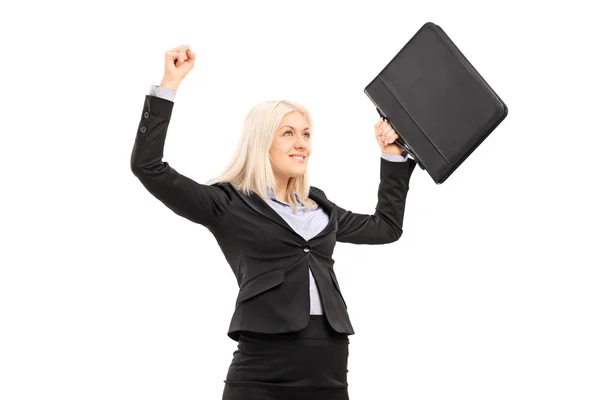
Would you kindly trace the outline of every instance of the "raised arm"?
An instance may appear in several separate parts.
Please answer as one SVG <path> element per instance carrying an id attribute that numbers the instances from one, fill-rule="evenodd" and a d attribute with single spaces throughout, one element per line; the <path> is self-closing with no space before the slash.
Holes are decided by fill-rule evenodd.
<path id="1" fill-rule="evenodd" d="M 384 244 L 393 242 L 398 240 L 402 234 L 405 207 L 410 177 L 417 163 L 412 159 L 407 157 L 406 162 L 394 162 L 381 158 L 380 181 L 378 192 L 378 200 L 374 215 L 354 213 L 336 205 L 338 216 L 338 224 L 337 241 L 358 244 Z"/>
<path id="2" fill-rule="evenodd" d="M 174 103 L 170 100 L 152 95 L 146 95 L 142 112 L 130 160 L 131 170 L 149 192 L 175 213 L 192 221 L 206 226 L 215 225 L 226 211 L 230 200 L 225 191 L 217 185 L 207 185 L 201 184 L 179 173 L 166 162 L 163 158 L 164 145 Z M 165 76 L 160 86 L 169 89 L 176 90 L 183 76 L 193 67 L 193 54 L 187 45 L 167 51 L 165 59 Z M 167 74 L 169 63 L 176 69 Z M 189 61 L 191 57 L 191 64 L 184 64 Z"/>
<path id="3" fill-rule="evenodd" d="M 386 120 L 380 119 L 374 126 L 375 137 L 381 150 L 380 181 L 378 192 L 378 200 L 374 214 L 358 214 L 344 209 L 334 204 L 337 209 L 338 217 L 338 224 L 337 241 L 358 244 L 382 244 L 394 242 L 399 239 L 402 234 L 403 221 L 407 194 L 409 187 L 409 181 L 416 164 L 414 160 L 403 155 L 403 149 L 393 142 L 400 137 Z"/>

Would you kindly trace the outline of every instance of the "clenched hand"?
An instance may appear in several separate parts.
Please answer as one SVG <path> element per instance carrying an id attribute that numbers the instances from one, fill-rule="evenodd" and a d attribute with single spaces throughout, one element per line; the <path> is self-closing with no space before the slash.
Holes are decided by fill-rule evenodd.
<path id="1" fill-rule="evenodd" d="M 162 80 L 160 86 L 175 89 L 178 87 L 181 82 L 194 66 L 196 55 L 191 49 L 189 45 L 182 45 L 169 50 L 165 53 L 164 70 L 164 75 Z"/>
<path id="2" fill-rule="evenodd" d="M 381 117 L 375 125 L 374 124 L 375 137 L 379 145 L 382 152 L 390 154 L 396 154 L 398 155 L 402 153 L 403 149 L 393 142 L 397 139 L 402 143 L 404 143 L 396 132 L 389 123 L 382 118 Z"/>

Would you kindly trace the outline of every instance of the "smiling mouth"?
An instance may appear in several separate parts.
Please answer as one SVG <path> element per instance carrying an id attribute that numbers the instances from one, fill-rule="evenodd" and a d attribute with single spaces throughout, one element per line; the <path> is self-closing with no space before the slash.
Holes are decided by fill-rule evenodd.
<path id="1" fill-rule="evenodd" d="M 290 156 L 290 158 L 291 158 L 298 161 L 304 161 L 306 157 L 307 156 Z"/>

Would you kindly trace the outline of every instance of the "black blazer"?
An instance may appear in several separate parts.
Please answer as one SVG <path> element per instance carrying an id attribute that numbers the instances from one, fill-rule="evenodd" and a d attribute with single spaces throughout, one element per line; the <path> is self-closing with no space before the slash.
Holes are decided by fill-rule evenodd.
<path id="1" fill-rule="evenodd" d="M 343 209 L 328 199 L 323 190 L 310 186 L 310 196 L 329 216 L 329 222 L 319 234 L 307 241 L 299 235 L 256 193 L 248 196 L 235 189 L 230 183 L 200 184 L 179 173 L 163 160 L 163 148 L 174 102 L 157 97 L 146 95 L 131 157 L 131 169 L 147 190 L 175 213 L 209 229 L 216 239 L 237 280 L 239 291 L 228 334 L 234 340 L 238 340 L 240 330 L 270 333 L 280 333 L 300 330 L 307 326 L 309 319 L 309 267 L 313 272 L 321 298 L 325 317 L 336 332 L 348 334 L 354 333 L 334 270 L 332 254 L 337 241 L 359 244 L 381 244 L 394 242 L 401 237 L 406 198 L 409 187 L 409 180 L 416 163 L 410 158 L 405 162 L 391 162 L 381 158 L 380 182 L 376 209 L 373 215 L 359 214 Z"/>

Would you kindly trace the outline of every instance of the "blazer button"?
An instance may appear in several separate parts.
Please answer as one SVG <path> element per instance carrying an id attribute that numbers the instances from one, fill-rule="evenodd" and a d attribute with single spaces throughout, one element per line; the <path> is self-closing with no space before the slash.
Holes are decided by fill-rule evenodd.
<path id="1" fill-rule="evenodd" d="M 308 246 L 304 246 L 303 249 L 304 252 L 306 253 L 310 252 L 310 247 Z"/>
<path id="2" fill-rule="evenodd" d="M 148 111 L 147 111 L 145 112 L 144 113 L 144 118 L 147 118 L 145 119 L 149 118 L 149 114 L 150 115 Z"/>
<path id="3" fill-rule="evenodd" d="M 143 133 L 147 132 L 146 131 L 146 127 L 145 126 L 141 126 L 140 131 Z"/>

